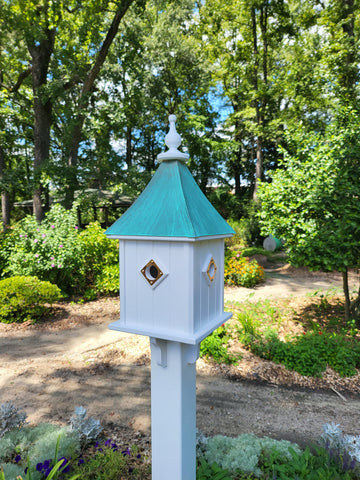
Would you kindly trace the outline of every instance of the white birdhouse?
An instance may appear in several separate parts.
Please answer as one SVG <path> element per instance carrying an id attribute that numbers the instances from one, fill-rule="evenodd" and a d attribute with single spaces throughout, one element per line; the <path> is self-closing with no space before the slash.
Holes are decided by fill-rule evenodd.
<path id="1" fill-rule="evenodd" d="M 232 229 L 209 202 L 196 183 L 185 163 L 189 156 L 177 150 L 182 141 L 175 128 L 176 115 L 169 115 L 170 130 L 164 139 L 169 151 L 158 155 L 159 167 L 144 191 L 135 202 L 106 232 L 107 237 L 119 239 L 120 281 L 120 319 L 108 327 L 112 329 L 195 345 L 232 316 L 224 311 L 223 281 L 224 271 L 224 239 L 233 235 Z"/>

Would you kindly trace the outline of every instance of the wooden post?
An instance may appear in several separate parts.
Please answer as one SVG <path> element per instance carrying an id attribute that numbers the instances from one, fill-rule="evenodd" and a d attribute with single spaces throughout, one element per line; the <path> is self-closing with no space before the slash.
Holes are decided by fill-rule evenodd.
<path id="1" fill-rule="evenodd" d="M 199 345 L 190 345 L 177 342 L 150 338 L 151 350 L 151 421 L 152 443 L 152 480 L 196 480 L 196 363 L 199 353 Z"/>

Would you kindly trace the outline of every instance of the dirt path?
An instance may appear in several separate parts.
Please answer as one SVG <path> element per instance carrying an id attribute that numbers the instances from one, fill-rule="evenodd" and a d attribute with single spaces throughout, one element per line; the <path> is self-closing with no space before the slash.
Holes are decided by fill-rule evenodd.
<path id="1" fill-rule="evenodd" d="M 90 415 L 100 419 L 108 432 L 116 432 L 117 438 L 148 445 L 150 430 L 150 387 L 149 342 L 147 338 L 109 331 L 106 326 L 119 315 L 118 299 L 105 299 L 83 305 L 69 305 L 44 325 L 0 325 L 0 403 L 11 401 L 28 413 L 28 420 L 33 423 L 44 421 L 67 423 L 75 407 L 81 405 L 86 407 Z M 227 378 L 221 368 L 214 368 L 199 359 L 197 367 L 197 426 L 207 435 L 221 434 L 233 436 L 248 432 L 296 441 L 302 444 L 320 435 L 324 423 L 333 422 L 340 423 L 345 433 L 359 434 L 360 395 L 343 394 L 343 399 L 333 391 L 316 391 L 308 389 L 292 388 L 257 382 L 233 380 Z M 267 281 L 250 292 L 246 289 L 226 289 L 225 298 L 230 301 L 242 301 L 248 298 L 253 299 L 305 294 L 317 290 L 341 287 L 341 279 L 327 276 L 294 276 L 290 269 L 279 269 L 269 272 Z"/>

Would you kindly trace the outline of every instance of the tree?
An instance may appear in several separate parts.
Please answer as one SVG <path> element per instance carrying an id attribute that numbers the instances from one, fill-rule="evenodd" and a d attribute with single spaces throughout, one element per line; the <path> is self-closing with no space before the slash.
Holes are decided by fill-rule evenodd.
<path id="1" fill-rule="evenodd" d="M 208 93 L 211 86 L 210 63 L 202 51 L 197 34 L 197 28 L 194 16 L 195 0 L 168 1 L 160 0 L 150 0 L 147 4 L 143 15 L 137 16 L 131 11 L 125 20 L 121 35 L 116 40 L 105 69 L 108 94 L 108 101 L 112 103 L 112 115 L 108 116 L 108 122 L 111 126 L 113 138 L 123 146 L 120 160 L 126 165 L 121 173 L 128 180 L 136 167 L 139 173 L 149 177 L 157 166 L 156 158 L 163 148 L 163 135 L 168 127 L 167 115 L 176 112 L 184 144 L 188 147 L 191 159 L 190 167 L 204 191 L 210 179 L 216 177 L 219 158 L 214 155 L 212 142 L 216 142 L 215 123 L 216 115 L 212 109 Z"/>
<path id="2" fill-rule="evenodd" d="M 66 144 L 68 168 L 65 170 L 67 186 L 66 204 L 71 205 L 77 181 L 76 175 L 78 153 L 86 111 L 101 68 L 107 56 L 111 45 L 118 31 L 121 20 L 132 4 L 143 4 L 142 0 L 105 0 L 101 1 L 89 0 L 85 2 L 64 2 L 60 0 L 45 0 L 35 1 L 15 0 L 9 4 L 3 0 L 2 4 L 7 14 L 7 21 L 11 27 L 12 33 L 17 43 L 26 45 L 27 53 L 22 52 L 22 57 L 19 61 L 18 78 L 16 84 L 9 87 L 9 91 L 19 90 L 24 80 L 31 74 L 33 97 L 34 125 L 33 201 L 34 213 L 38 222 L 42 221 L 44 214 L 42 205 L 44 194 L 44 177 L 50 162 L 51 153 L 50 146 L 53 121 L 54 106 L 57 101 L 64 101 L 65 91 L 75 90 L 76 105 L 73 109 L 73 117 L 69 119 Z"/>
<path id="3" fill-rule="evenodd" d="M 360 267 L 360 164 L 358 160 L 360 155 L 360 123 L 358 110 L 342 107 L 333 122 L 328 127 L 324 135 L 312 134 L 303 130 L 296 134 L 292 133 L 289 142 L 296 153 L 291 155 L 285 151 L 282 168 L 271 174 L 272 182 L 268 184 L 262 183 L 259 192 L 261 207 L 260 219 L 264 235 L 271 233 L 285 240 L 290 262 L 295 266 L 304 265 L 313 270 L 338 271 L 342 273 L 345 299 L 345 319 L 356 318 L 360 327 L 360 290 L 358 297 L 351 303 L 348 285 L 348 269 Z"/>
<path id="4" fill-rule="evenodd" d="M 281 106 L 283 87 L 278 80 L 283 78 L 280 73 L 284 66 L 282 51 L 284 40 L 292 36 L 294 31 L 289 10 L 288 2 L 263 0 L 233 0 L 229 3 L 218 0 L 206 0 L 200 9 L 202 24 L 204 44 L 215 64 L 214 76 L 221 85 L 224 96 L 230 101 L 232 112 L 226 122 L 234 146 L 232 156 L 228 160 L 228 171 L 235 181 L 235 191 L 239 195 L 241 191 L 240 177 L 250 184 L 253 197 L 256 198 L 258 181 L 262 178 L 265 170 L 276 165 L 278 153 L 274 147 L 282 133 Z"/>
<path id="5" fill-rule="evenodd" d="M 2 14 L 0 20 L 0 182 L 2 221 L 4 230 L 10 223 L 10 215 L 14 201 L 19 194 L 29 193 L 28 188 L 30 179 L 28 173 L 28 150 L 33 137 L 31 126 L 33 122 L 33 117 L 31 112 L 32 96 L 29 70 L 23 67 L 22 61 L 26 50 L 25 45 L 18 40 L 7 24 L 10 16 L 9 3 L 0 1 L 0 6 Z"/>

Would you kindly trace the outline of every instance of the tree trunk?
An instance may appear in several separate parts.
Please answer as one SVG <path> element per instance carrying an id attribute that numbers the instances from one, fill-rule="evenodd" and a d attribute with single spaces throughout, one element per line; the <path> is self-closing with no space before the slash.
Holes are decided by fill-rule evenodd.
<path id="1" fill-rule="evenodd" d="M 354 98 L 354 90 L 359 76 L 358 67 L 356 60 L 356 42 L 354 30 L 355 10 L 354 0 L 341 0 L 341 16 L 343 32 L 347 35 L 350 44 L 347 49 L 345 62 L 345 66 L 342 79 L 342 83 L 345 88 L 350 101 Z"/>
<path id="2" fill-rule="evenodd" d="M 235 140 L 237 145 L 237 149 L 235 159 L 231 162 L 230 167 L 230 171 L 229 173 L 233 176 L 235 184 L 235 195 L 239 198 L 241 194 L 241 182 L 240 178 L 243 170 L 242 165 L 242 141 L 240 121 L 236 119 L 235 126 Z M 236 111 L 237 106 L 233 104 L 234 111 Z"/>
<path id="3" fill-rule="evenodd" d="M 50 59 L 53 52 L 55 37 L 55 30 L 46 29 L 46 35 L 37 46 L 31 39 L 28 45 L 28 49 L 32 58 L 32 84 L 34 100 L 34 160 L 33 164 L 34 174 L 33 205 L 34 214 L 38 223 L 42 221 L 44 217 L 44 211 L 42 205 L 42 199 L 44 192 L 44 188 L 42 184 L 42 172 L 49 159 L 50 145 L 50 135 L 52 119 L 52 104 L 50 99 L 41 98 L 41 89 L 47 84 L 47 77 Z"/>
<path id="4" fill-rule="evenodd" d="M 85 118 L 86 108 L 87 110 L 90 95 L 93 89 L 94 84 L 102 66 L 106 59 L 111 45 L 118 31 L 121 20 L 131 5 L 135 0 L 122 0 L 115 14 L 110 28 L 96 58 L 93 66 L 89 72 L 84 82 L 80 95 L 78 107 L 78 112 L 74 122 L 74 126 L 71 136 L 70 146 L 68 160 L 68 183 L 65 196 L 65 205 L 67 209 L 72 206 L 74 198 L 74 193 L 78 185 L 77 178 L 78 151 L 82 136 L 82 131 Z"/>
<path id="5" fill-rule="evenodd" d="M 253 200 L 257 202 L 257 193 L 259 181 L 262 177 L 263 166 L 263 162 L 262 141 L 262 136 L 258 135 L 257 139 L 256 150 L 256 159 L 255 178 L 255 182 L 253 194 Z"/>
<path id="6" fill-rule="evenodd" d="M 2 189 L 1 194 L 2 217 L 2 223 L 4 232 L 10 224 L 10 203 L 9 194 L 6 189 Z M 5 155 L 3 150 L 0 145 L 0 181 L 3 181 L 6 167 L 5 162 Z"/>
<path id="7" fill-rule="evenodd" d="M 260 66 L 258 44 L 256 26 L 256 14 L 255 9 L 253 9 L 252 16 L 253 39 L 253 43 L 255 62 L 255 69 L 254 86 L 256 97 L 256 105 L 255 103 L 257 128 L 258 134 L 257 136 L 256 157 L 255 182 L 253 194 L 253 200 L 257 202 L 257 193 L 259 181 L 262 179 L 263 165 L 263 137 L 262 132 L 265 120 L 265 114 L 267 102 L 267 93 L 260 93 L 258 77 Z M 268 78 L 268 44 L 267 33 L 268 11 L 268 4 L 266 0 L 260 9 L 260 17 L 259 21 L 261 33 L 262 53 L 262 79 L 265 86 L 267 86 Z"/>
<path id="8" fill-rule="evenodd" d="M 360 329 L 360 289 L 359 289 L 357 298 L 355 300 L 351 302 L 350 307 L 350 319 L 354 319 L 356 323 L 357 328 Z"/>
<path id="9" fill-rule="evenodd" d="M 130 169 L 132 165 L 132 130 L 130 125 L 127 125 L 126 130 L 126 162 L 128 169 Z"/>
<path id="10" fill-rule="evenodd" d="M 345 318 L 346 322 L 349 321 L 350 317 L 350 299 L 348 281 L 348 273 L 347 268 L 342 274 L 343 284 L 343 288 L 345 299 Z"/>

